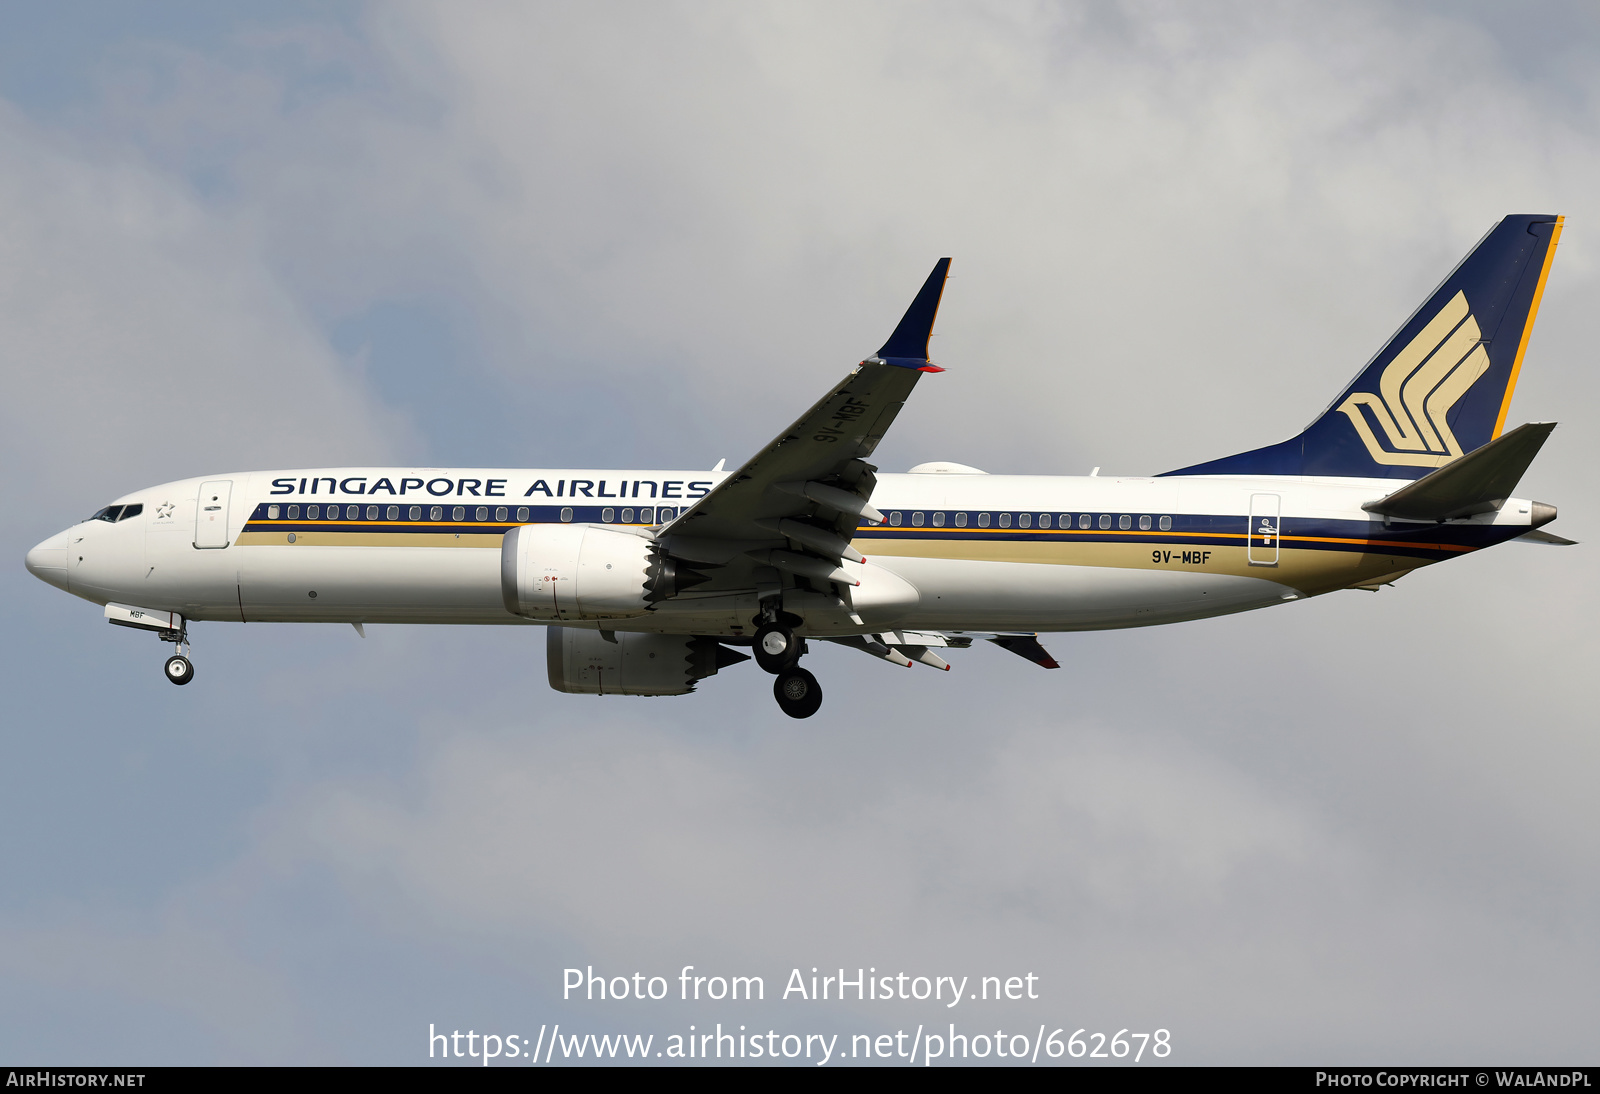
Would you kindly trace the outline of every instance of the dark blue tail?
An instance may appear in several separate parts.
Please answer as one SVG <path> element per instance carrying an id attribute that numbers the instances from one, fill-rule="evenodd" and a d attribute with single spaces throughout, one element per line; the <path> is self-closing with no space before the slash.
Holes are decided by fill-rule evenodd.
<path id="1" fill-rule="evenodd" d="M 1278 444 L 1166 473 L 1172 475 L 1283 475 L 1414 479 L 1499 437 L 1502 430 L 1563 221 L 1555 215 L 1512 215 L 1498 222 L 1325 412 L 1300 435 Z"/>

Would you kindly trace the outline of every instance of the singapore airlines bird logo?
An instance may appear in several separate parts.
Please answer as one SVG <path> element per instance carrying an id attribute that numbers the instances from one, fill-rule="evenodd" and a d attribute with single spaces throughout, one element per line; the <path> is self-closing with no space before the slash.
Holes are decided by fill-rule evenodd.
<path id="1" fill-rule="evenodd" d="M 1379 394 L 1353 393 L 1337 409 L 1350 418 L 1375 463 L 1438 468 L 1463 454 L 1448 425 L 1447 414 L 1490 365 L 1479 328 L 1471 313 L 1463 292 L 1458 292 L 1405 348 L 1398 353 L 1380 376 Z M 1387 445 L 1377 437 L 1363 406 L 1384 433 Z"/>

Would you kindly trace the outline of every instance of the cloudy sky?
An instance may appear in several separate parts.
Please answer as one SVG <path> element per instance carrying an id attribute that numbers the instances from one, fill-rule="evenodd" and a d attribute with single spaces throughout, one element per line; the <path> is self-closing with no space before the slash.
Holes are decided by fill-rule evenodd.
<path id="1" fill-rule="evenodd" d="M 1600 1008 L 1600 804 L 1596 803 L 1600 414 L 1591 301 L 1600 285 L 1600 19 L 1587 4 L 1359 4 L 118 4 L 8 5 L 0 21 L 0 449 L 6 507 L 0 683 L 0 1058 L 17 1063 L 424 1063 L 428 1025 L 533 1037 L 541 1027 L 664 1035 L 719 1022 L 790 1032 L 881 1033 L 950 1021 L 991 1029 L 1172 1030 L 1173 1061 L 1195 1063 L 1596 1062 L 1592 1019 Z M 749 665 L 674 700 L 563 696 L 547 689 L 541 631 L 197 625 L 195 684 L 179 691 L 159 678 L 164 649 L 26 575 L 25 549 L 126 491 L 172 478 L 316 462 L 700 467 L 748 456 L 886 335 L 936 257 L 956 258 L 934 353 L 951 370 L 922 384 L 878 454 L 886 471 L 940 458 L 1016 473 L 1152 473 L 1282 439 L 1311 419 L 1495 219 L 1516 211 L 1569 216 L 1510 420 L 1562 422 L 1522 490 L 1561 507 L 1571 550 L 1513 544 L 1416 575 L 1376 595 L 1351 591 L 1226 620 L 1048 639 L 1064 670 L 1047 673 L 992 647 L 963 652 L 951 674 L 897 670 L 837 647 L 812 655 L 829 697 L 818 718 L 790 722 Z M 772 999 L 793 967 L 966 976 L 1038 974 L 1040 999 L 951 1012 L 933 1003 L 806 1005 Z M 684 966 L 767 978 L 760 1006 L 563 1003 L 562 968 L 673 975 Z"/>

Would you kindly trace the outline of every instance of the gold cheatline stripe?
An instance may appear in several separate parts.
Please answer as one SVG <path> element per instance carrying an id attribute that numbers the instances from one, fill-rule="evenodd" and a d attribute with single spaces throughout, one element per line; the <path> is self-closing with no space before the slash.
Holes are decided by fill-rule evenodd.
<path id="1" fill-rule="evenodd" d="M 1564 216 L 1557 216 L 1550 242 L 1516 354 L 1501 406 L 1492 434 L 1491 440 L 1501 436 L 1518 379 L 1522 363 L 1541 302 L 1544 289 L 1564 223 Z"/>

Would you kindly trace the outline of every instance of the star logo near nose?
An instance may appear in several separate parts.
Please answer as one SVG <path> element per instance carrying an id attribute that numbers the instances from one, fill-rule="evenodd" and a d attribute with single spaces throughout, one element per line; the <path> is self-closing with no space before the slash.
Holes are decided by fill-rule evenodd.
<path id="1" fill-rule="evenodd" d="M 172 517 L 175 507 L 173 503 L 167 502 L 157 507 L 156 515 L 158 519 L 168 519 Z"/>

